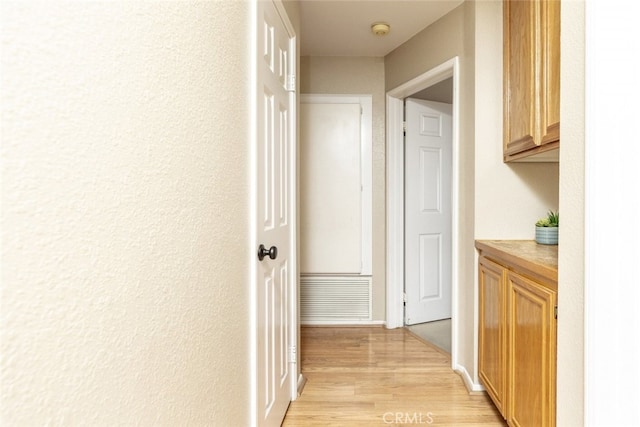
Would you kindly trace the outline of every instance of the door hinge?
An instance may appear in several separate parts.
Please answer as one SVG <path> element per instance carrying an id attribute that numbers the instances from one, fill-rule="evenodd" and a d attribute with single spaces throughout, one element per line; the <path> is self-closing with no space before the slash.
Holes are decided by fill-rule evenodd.
<path id="1" fill-rule="evenodd" d="M 288 362 L 291 363 L 297 363 L 297 347 L 294 345 L 290 346 L 289 347 Z"/>
<path id="2" fill-rule="evenodd" d="M 403 132 L 406 132 L 407 128 L 407 123 L 408 122 L 404 121 L 402 123 L 402 128 Z"/>
<path id="3" fill-rule="evenodd" d="M 296 78 L 295 74 L 291 74 L 287 76 L 286 83 L 286 87 L 285 89 L 290 92 L 295 92 L 296 88 Z"/>
<path id="4" fill-rule="evenodd" d="M 407 296 L 406 292 L 403 292 L 403 304 L 406 305 L 407 300 Z"/>
<path id="5" fill-rule="evenodd" d="M 554 310 L 554 316 L 556 320 L 558 317 L 558 307 L 559 306 L 555 305 Z"/>

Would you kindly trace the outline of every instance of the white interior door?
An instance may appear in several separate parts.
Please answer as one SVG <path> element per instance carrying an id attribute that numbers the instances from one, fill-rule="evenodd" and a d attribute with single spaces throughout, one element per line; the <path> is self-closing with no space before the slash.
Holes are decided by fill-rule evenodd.
<path id="1" fill-rule="evenodd" d="M 295 192 L 294 126 L 295 118 L 295 93 L 288 87 L 294 62 L 292 36 L 288 32 L 278 9 L 272 1 L 257 1 L 258 28 L 257 61 L 257 183 L 257 221 L 256 246 L 263 245 L 264 249 L 258 249 L 256 288 L 257 353 L 256 362 L 257 426 L 280 426 L 292 396 L 293 379 L 296 375 L 295 360 L 288 360 L 295 337 L 293 311 L 295 274 L 294 232 L 295 210 L 293 199 Z"/>
<path id="2" fill-rule="evenodd" d="M 406 295 L 405 316 L 405 323 L 409 325 L 443 319 L 451 317 L 451 213 L 452 171 L 452 105 L 415 99 L 406 99 L 405 173 L 405 291 Z"/>

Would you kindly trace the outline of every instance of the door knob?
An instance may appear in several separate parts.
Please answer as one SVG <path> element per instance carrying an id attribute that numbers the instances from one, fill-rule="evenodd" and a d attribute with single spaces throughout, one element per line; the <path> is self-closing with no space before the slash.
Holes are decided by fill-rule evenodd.
<path id="1" fill-rule="evenodd" d="M 273 260 L 277 258 L 278 250 L 276 246 L 271 246 L 271 248 L 270 249 L 266 249 L 264 245 L 262 244 L 261 243 L 258 249 L 258 258 L 261 262 L 264 258 L 264 257 L 269 256 L 269 258 Z"/>

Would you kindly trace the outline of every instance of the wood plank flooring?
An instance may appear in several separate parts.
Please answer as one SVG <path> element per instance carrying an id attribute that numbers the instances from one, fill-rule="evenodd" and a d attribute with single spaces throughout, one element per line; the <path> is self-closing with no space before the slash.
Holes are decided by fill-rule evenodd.
<path id="1" fill-rule="evenodd" d="M 439 426 L 507 426 L 503 419 L 485 394 L 469 395 L 460 376 L 451 370 L 449 356 L 435 347 L 423 342 L 403 328 L 390 330 L 380 327 L 303 327 L 301 331 L 301 360 L 303 374 L 307 381 L 301 396 L 290 405 L 282 426 L 334 426 L 338 427 L 381 426 L 410 426 L 419 424 Z"/>

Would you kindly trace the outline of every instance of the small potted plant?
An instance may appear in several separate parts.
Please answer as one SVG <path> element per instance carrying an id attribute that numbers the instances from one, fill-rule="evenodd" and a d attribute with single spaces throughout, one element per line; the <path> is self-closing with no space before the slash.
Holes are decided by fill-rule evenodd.
<path id="1" fill-rule="evenodd" d="M 539 219 L 535 224 L 536 228 L 535 239 L 537 243 L 548 245 L 558 245 L 559 212 L 550 210 L 547 215 L 547 217 Z"/>

